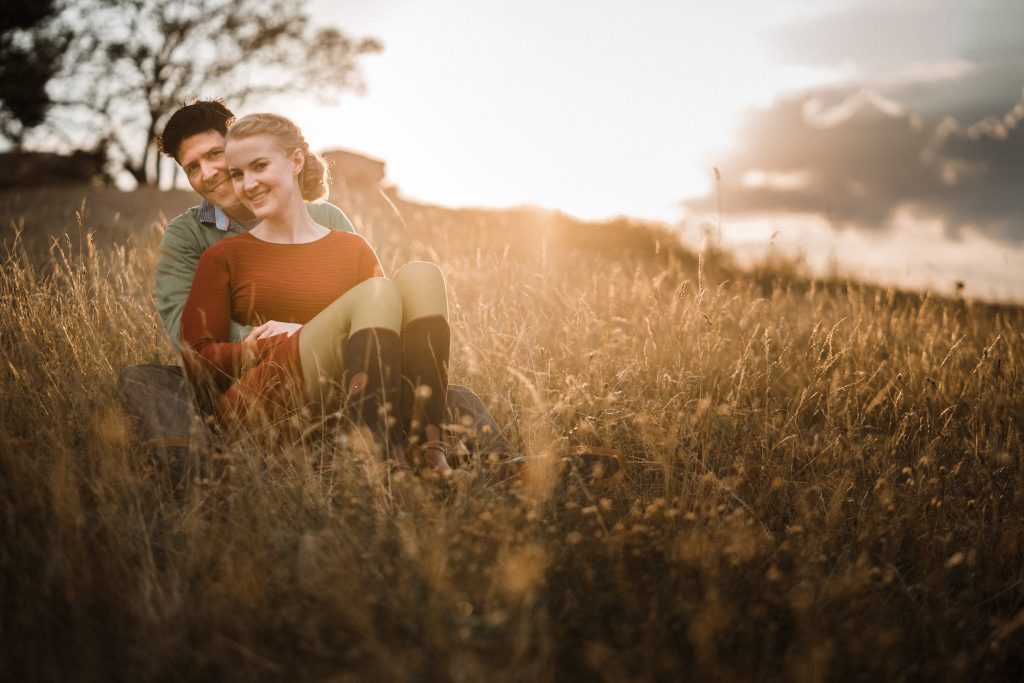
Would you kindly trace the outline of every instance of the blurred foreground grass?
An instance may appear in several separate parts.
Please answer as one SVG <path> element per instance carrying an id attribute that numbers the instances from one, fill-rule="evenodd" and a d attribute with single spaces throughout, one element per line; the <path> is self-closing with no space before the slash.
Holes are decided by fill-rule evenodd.
<path id="1" fill-rule="evenodd" d="M 384 474 L 361 454 L 320 442 L 271 451 L 238 445 L 222 478 L 197 482 L 178 499 L 145 468 L 114 390 L 119 368 L 141 362 L 175 362 L 153 309 L 152 273 L 161 220 L 190 204 L 189 195 L 89 195 L 66 191 L 7 199 L 0 290 L 0 675 L 16 680 L 336 680 L 1005 679 L 1024 671 L 1024 499 L 1021 434 L 1024 417 L 1024 311 L 895 292 L 846 282 L 814 283 L 778 266 L 741 274 L 715 253 L 702 264 L 655 228 L 617 223 L 590 226 L 535 211 L 447 211 L 397 202 L 402 218 L 378 198 L 354 194 L 341 203 L 390 270 L 413 257 L 437 261 L 449 280 L 453 328 L 452 379 L 480 392 L 513 441 L 531 454 L 554 453 L 568 443 L 616 447 L 628 458 L 623 479 L 596 485 L 539 474 L 516 486 L 473 484 L 454 492 L 415 486 L 396 504 Z"/>

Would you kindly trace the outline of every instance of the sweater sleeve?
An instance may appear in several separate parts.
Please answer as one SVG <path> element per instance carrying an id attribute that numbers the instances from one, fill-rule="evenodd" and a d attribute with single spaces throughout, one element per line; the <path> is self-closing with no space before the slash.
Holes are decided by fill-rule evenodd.
<path id="1" fill-rule="evenodd" d="M 375 252 L 366 240 L 360 237 L 359 275 L 360 282 L 374 277 L 377 267 L 383 274 L 383 269 Z"/>
<path id="2" fill-rule="evenodd" d="M 187 218 L 183 215 L 168 224 L 160 243 L 155 275 L 155 287 L 157 308 L 162 322 L 175 349 L 178 350 L 180 321 L 184 304 L 188 295 L 196 265 L 203 250 L 201 245 L 192 237 L 184 223 Z"/>
<path id="3" fill-rule="evenodd" d="M 258 363 L 277 346 L 287 339 L 287 335 L 279 335 L 251 342 L 231 342 L 231 295 L 230 272 L 224 250 L 211 248 L 200 258 L 193 282 L 181 316 L 181 342 L 186 368 L 193 382 L 202 379 L 210 380 L 222 390 L 226 389 L 232 382 Z"/>
<path id="4" fill-rule="evenodd" d="M 155 273 L 155 285 L 157 309 L 164 327 L 175 350 L 179 350 L 180 325 L 183 309 L 191 287 L 198 262 L 206 247 L 190 227 L 190 223 L 196 223 L 194 216 L 187 212 L 169 222 L 161 239 Z M 232 321 L 230 325 L 231 334 L 230 339 L 240 342 L 251 331 L 251 327 L 238 325 Z"/>
<path id="5" fill-rule="evenodd" d="M 204 375 L 208 373 L 217 378 L 216 383 L 223 386 L 225 379 L 238 377 L 242 363 L 244 351 L 242 342 L 230 342 L 231 303 L 230 274 L 227 262 L 221 250 L 212 249 L 205 252 L 200 258 L 191 287 L 181 315 L 181 346 L 187 360 L 192 360 L 186 366 L 195 365 L 192 372 Z"/>

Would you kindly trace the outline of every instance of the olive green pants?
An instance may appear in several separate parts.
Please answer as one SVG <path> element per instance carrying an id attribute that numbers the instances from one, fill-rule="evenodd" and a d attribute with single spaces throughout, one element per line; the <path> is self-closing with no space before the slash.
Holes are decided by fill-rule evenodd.
<path id="1" fill-rule="evenodd" d="M 410 262 L 398 270 L 392 278 L 374 278 L 364 281 L 338 298 L 302 327 L 299 346 L 306 398 L 330 411 L 335 410 L 350 388 L 341 386 L 344 369 L 344 347 L 347 339 L 360 330 L 376 328 L 401 333 L 405 325 L 425 317 L 440 316 L 447 320 L 447 297 L 443 276 L 436 265 L 425 262 Z"/>

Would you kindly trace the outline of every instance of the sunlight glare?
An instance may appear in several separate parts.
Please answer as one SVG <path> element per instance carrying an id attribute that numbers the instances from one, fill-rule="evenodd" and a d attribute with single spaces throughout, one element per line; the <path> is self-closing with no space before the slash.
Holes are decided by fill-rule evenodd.
<path id="1" fill-rule="evenodd" d="M 681 217 L 678 200 L 706 190 L 714 154 L 729 145 L 742 112 L 750 104 L 769 102 L 778 92 L 823 79 L 820 71 L 776 69 L 766 54 L 759 35 L 768 21 L 778 21 L 797 10 L 774 4 L 769 12 L 735 0 L 710 6 L 663 2 L 624 9 L 614 2 L 545 4 L 533 0 L 512 6 L 448 0 L 426 6 L 409 3 L 369 9 L 357 3 L 350 17 L 332 4 L 314 3 L 324 21 L 334 21 L 352 31 L 376 34 L 386 43 L 385 53 L 366 62 L 367 98 L 345 97 L 338 108 L 282 101 L 281 108 L 301 122 L 316 149 L 349 148 L 386 160 L 390 179 L 406 196 L 443 205 L 509 206 L 527 204 L 559 209 L 584 218 L 601 218 L 624 214 L 673 222 Z"/>

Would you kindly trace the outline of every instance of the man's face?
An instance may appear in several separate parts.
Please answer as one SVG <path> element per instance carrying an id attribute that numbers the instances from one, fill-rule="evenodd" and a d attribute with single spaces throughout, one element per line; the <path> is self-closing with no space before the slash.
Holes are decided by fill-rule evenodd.
<path id="1" fill-rule="evenodd" d="M 192 188 L 208 201 L 229 210 L 238 202 L 228 173 L 224 153 L 225 137 L 216 130 L 210 130 L 190 136 L 182 141 L 178 151 L 178 160 Z"/>

